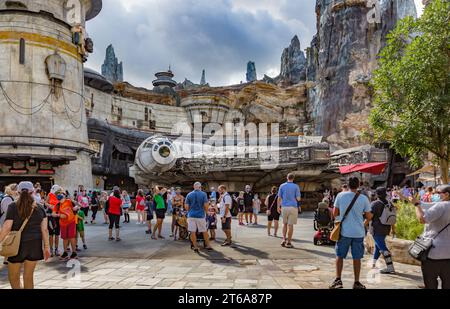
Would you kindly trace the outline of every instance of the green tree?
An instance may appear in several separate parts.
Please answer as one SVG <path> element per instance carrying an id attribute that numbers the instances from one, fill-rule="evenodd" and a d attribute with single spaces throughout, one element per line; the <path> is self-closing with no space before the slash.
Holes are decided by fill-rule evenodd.
<path id="1" fill-rule="evenodd" d="M 434 154 L 437 162 L 440 166 L 443 183 L 449 183 L 448 175 L 450 154 L 450 97 L 449 93 L 450 79 L 450 2 L 446 0 L 433 0 L 426 8 L 421 18 L 416 19 L 408 17 L 398 22 L 397 27 L 387 36 L 387 44 L 380 53 L 379 67 L 374 73 L 372 84 L 374 91 L 374 107 L 369 119 L 375 141 L 388 141 L 396 152 L 410 159 L 410 163 L 417 168 L 422 164 L 425 156 L 430 152 Z"/>

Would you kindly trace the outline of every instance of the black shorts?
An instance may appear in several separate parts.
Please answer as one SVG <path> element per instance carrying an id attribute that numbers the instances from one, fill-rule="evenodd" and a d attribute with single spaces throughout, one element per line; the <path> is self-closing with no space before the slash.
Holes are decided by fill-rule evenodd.
<path id="1" fill-rule="evenodd" d="M 224 223 L 221 219 L 222 225 L 222 230 L 231 230 L 231 219 L 232 219 L 230 216 L 228 219 L 227 217 Z"/>
<path id="2" fill-rule="evenodd" d="M 245 209 L 245 213 L 249 213 L 253 214 L 253 207 L 251 206 L 246 206 Z"/>
<path id="3" fill-rule="evenodd" d="M 157 209 L 156 212 L 156 218 L 159 219 L 165 219 L 165 215 L 166 211 L 165 209 Z"/>
<path id="4" fill-rule="evenodd" d="M 268 221 L 279 221 L 280 215 L 277 210 L 273 210 L 269 216 L 268 214 Z"/>
<path id="5" fill-rule="evenodd" d="M 22 263 L 26 261 L 39 261 L 44 259 L 43 252 L 43 244 L 42 239 L 35 239 L 37 240 L 22 241 L 20 244 L 18 255 L 13 257 L 8 257 L 8 262 L 13 264 L 18 263 Z"/>
<path id="6" fill-rule="evenodd" d="M 244 206 L 243 205 L 239 205 L 238 207 L 238 211 L 239 213 L 243 213 L 244 211 Z"/>
<path id="7" fill-rule="evenodd" d="M 59 220 L 58 218 L 48 217 L 48 226 L 49 236 L 60 236 L 60 227 Z"/>
<path id="8" fill-rule="evenodd" d="M 147 221 L 150 221 L 154 219 L 153 212 L 154 211 L 147 211 Z"/>

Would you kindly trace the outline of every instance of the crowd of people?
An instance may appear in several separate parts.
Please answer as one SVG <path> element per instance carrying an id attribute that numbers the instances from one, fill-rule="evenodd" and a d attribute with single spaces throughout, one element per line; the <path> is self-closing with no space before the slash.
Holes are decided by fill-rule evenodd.
<path id="1" fill-rule="evenodd" d="M 279 219 L 283 221 L 281 247 L 293 248 L 294 227 L 299 219 L 301 195 L 300 188 L 295 182 L 294 174 L 288 174 L 286 182 L 279 187 L 273 187 L 263 203 L 248 184 L 242 192 L 232 196 L 224 184 L 212 189 L 209 195 L 203 191 L 201 183 L 196 182 L 191 192 L 184 196 L 179 188 L 165 188 L 157 185 L 148 192 L 138 191 L 135 198 L 131 198 L 127 191 L 114 187 L 111 192 L 89 192 L 81 185 L 72 195 L 60 185 L 54 185 L 48 194 L 44 194 L 40 185 L 27 182 L 7 186 L 1 201 L 0 223 L 2 228 L 0 235 L 0 243 L 13 231 L 22 231 L 20 247 L 16 256 L 8 256 L 3 262 L 8 265 L 9 279 L 13 288 L 20 288 L 20 269 L 24 264 L 24 288 L 33 288 L 33 273 L 38 261 L 56 257 L 62 260 L 76 259 L 81 248 L 88 250 L 85 224 L 95 224 L 99 210 L 108 229 L 107 241 L 121 242 L 120 225 L 130 223 L 130 209 L 134 208 L 137 214 L 136 224 L 146 226 L 145 232 L 152 240 L 165 239 L 162 229 L 167 213 L 171 218 L 170 238 L 181 240 L 189 238 L 192 251 L 199 253 L 199 241 L 203 242 L 204 250 L 211 251 L 220 227 L 224 240 L 220 246 L 232 246 L 232 221 L 235 216 L 239 227 L 257 225 L 262 203 L 267 207 L 267 236 L 278 237 Z M 336 244 L 336 277 L 329 288 L 336 289 L 343 288 L 342 277 L 343 264 L 350 250 L 352 254 L 355 290 L 366 288 L 360 281 L 361 260 L 365 253 L 364 240 L 368 232 L 372 235 L 375 244 L 373 268 L 382 256 L 387 268 L 382 270 L 381 274 L 396 274 L 391 254 L 386 244 L 386 237 L 395 232 L 395 216 L 396 202 L 402 200 L 415 204 L 418 221 L 426 225 L 425 235 L 435 238 L 428 259 L 421 264 L 426 288 L 437 288 L 437 278 L 441 279 L 443 288 L 450 288 L 450 228 L 450 186 L 441 186 L 434 189 L 424 188 L 414 190 L 408 186 L 390 189 L 380 187 L 372 191 L 361 184 L 358 178 L 353 177 L 339 190 L 324 191 L 324 199 L 320 204 L 328 204 L 331 217 L 341 224 L 340 237 Z M 60 238 L 63 246 L 60 252 Z"/>

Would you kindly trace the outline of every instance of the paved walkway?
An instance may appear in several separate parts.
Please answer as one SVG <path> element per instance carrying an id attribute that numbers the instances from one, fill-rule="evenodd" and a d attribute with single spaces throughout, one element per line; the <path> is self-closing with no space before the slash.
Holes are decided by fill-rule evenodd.
<path id="1" fill-rule="evenodd" d="M 312 245 L 313 229 L 312 213 L 302 214 L 294 235 L 294 249 L 285 249 L 280 246 L 281 238 L 268 237 L 265 226 L 238 226 L 234 221 L 232 230 L 235 246 L 223 248 L 219 245 L 223 239 L 222 231 L 218 231 L 218 241 L 213 244 L 214 252 L 201 251 L 198 255 L 189 249 L 189 243 L 185 241 L 174 241 L 168 237 L 164 240 L 152 240 L 145 233 L 145 227 L 134 223 L 135 215 L 131 215 L 132 223 L 125 226 L 121 232 L 122 242 L 107 242 L 107 229 L 104 224 L 88 225 L 86 230 L 88 250 L 79 252 L 79 261 L 69 266 L 55 258 L 47 263 L 39 263 L 35 276 L 36 288 L 118 288 L 122 289 L 153 288 L 230 288 L 251 289 L 255 288 L 294 289 L 326 288 L 334 278 L 334 247 L 318 246 Z M 408 265 L 396 264 L 398 275 L 382 276 L 369 268 L 370 258 L 368 255 L 363 263 L 361 280 L 369 288 L 417 288 L 422 282 L 420 268 Z M 343 278 L 345 288 L 351 288 L 353 280 L 351 260 L 345 263 Z M 0 266 L 0 288 L 9 288 L 6 267 Z M 170 235 L 170 224 L 168 219 L 163 230 L 163 235 Z M 260 224 L 266 224 L 265 216 L 259 217 Z"/>

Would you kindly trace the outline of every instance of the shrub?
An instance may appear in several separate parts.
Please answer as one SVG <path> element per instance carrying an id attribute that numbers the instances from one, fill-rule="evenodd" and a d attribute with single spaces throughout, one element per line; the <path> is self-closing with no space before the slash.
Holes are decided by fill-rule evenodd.
<path id="1" fill-rule="evenodd" d="M 403 239 L 410 240 L 414 240 L 422 233 L 424 229 L 424 225 L 420 224 L 416 216 L 414 204 L 413 206 L 411 203 L 402 203 L 397 204 L 398 209 L 397 213 L 396 234 L 398 238 Z"/>

